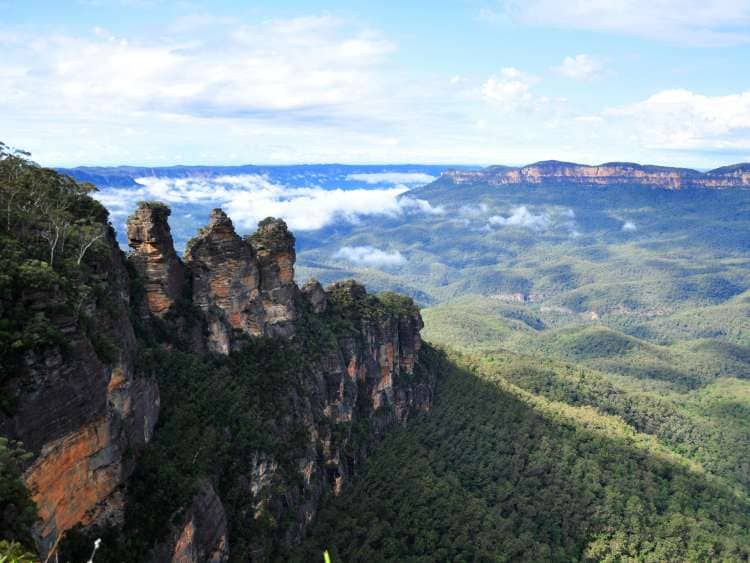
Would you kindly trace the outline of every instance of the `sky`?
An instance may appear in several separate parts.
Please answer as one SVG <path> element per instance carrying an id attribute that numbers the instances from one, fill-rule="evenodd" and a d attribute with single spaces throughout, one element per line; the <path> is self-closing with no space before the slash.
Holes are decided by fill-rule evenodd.
<path id="1" fill-rule="evenodd" d="M 548 158 L 593 164 L 615 160 L 705 168 L 750 160 L 750 0 L 566 0 L 316 1 L 0 0 L 0 142 L 30 151 L 35 161 L 48 166 L 111 165 L 358 163 L 524 164 Z"/>

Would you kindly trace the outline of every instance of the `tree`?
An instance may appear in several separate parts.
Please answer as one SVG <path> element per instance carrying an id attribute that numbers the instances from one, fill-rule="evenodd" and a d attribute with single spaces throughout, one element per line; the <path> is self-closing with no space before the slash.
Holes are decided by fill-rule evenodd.
<path id="1" fill-rule="evenodd" d="M 91 223 L 77 222 L 75 231 L 77 238 L 77 265 L 80 265 L 88 250 L 98 241 L 104 238 L 106 234 L 106 230 L 103 225 L 95 223 Z"/>
<path id="2" fill-rule="evenodd" d="M 36 508 L 29 495 L 22 478 L 21 469 L 24 463 L 28 461 L 30 455 L 22 449 L 18 443 L 12 442 L 6 438 L 0 436 L 0 538 L 26 542 L 31 542 L 30 530 L 36 519 Z"/>

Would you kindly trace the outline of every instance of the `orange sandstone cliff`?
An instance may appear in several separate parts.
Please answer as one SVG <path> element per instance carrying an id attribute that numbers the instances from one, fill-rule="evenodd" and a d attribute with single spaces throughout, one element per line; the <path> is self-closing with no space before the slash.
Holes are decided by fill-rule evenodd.
<path id="1" fill-rule="evenodd" d="M 479 170 L 468 171 L 462 170 L 447 171 L 441 176 L 444 180 L 458 185 L 465 184 L 482 183 L 501 186 L 505 185 L 524 184 L 606 186 L 619 185 L 642 186 L 671 190 L 679 190 L 691 188 L 750 188 L 750 164 L 741 164 L 720 168 L 703 173 L 697 170 L 619 162 L 614 162 L 593 166 L 557 161 L 544 161 L 521 167 L 492 166 Z"/>

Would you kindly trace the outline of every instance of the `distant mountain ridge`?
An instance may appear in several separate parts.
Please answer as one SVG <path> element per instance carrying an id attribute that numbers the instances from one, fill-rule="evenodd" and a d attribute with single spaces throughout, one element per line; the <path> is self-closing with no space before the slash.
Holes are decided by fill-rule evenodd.
<path id="1" fill-rule="evenodd" d="M 416 174 L 426 174 L 437 178 L 445 169 L 457 170 L 472 169 L 477 170 L 477 166 L 463 166 L 454 164 L 440 165 L 405 164 L 371 164 L 355 165 L 331 163 L 327 164 L 267 165 L 248 164 L 240 165 L 183 165 L 150 167 L 146 166 L 80 166 L 72 168 L 56 168 L 58 172 L 68 175 L 81 182 L 89 182 L 101 188 L 110 187 L 137 187 L 139 178 L 150 177 L 176 179 L 209 179 L 222 176 L 249 175 L 267 176 L 273 181 L 291 185 L 304 185 L 317 184 L 323 176 L 336 182 L 336 187 L 362 187 L 363 182 L 349 175 L 399 173 Z"/>
<path id="2" fill-rule="evenodd" d="M 440 181 L 448 181 L 458 185 L 484 183 L 491 185 L 536 184 L 569 184 L 599 186 L 619 185 L 639 185 L 671 190 L 679 190 L 691 188 L 750 188 L 750 162 L 731 165 L 704 172 L 692 169 L 622 162 L 610 162 L 598 165 L 587 165 L 551 160 L 535 163 L 520 167 L 512 167 L 497 165 L 478 170 L 450 170 L 442 173 Z"/>

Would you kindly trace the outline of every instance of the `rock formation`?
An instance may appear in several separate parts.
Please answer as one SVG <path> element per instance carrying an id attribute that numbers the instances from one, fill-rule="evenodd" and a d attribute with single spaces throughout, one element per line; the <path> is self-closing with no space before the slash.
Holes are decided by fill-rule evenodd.
<path id="1" fill-rule="evenodd" d="M 280 435 L 291 433 L 301 422 L 309 430 L 307 445 L 295 461 L 299 473 L 290 473 L 273 455 L 257 454 L 250 462 L 248 475 L 251 504 L 255 519 L 267 519 L 273 522 L 292 521 L 292 525 L 280 525 L 274 542 L 288 547 L 300 542 L 326 494 L 338 495 L 363 464 L 371 447 L 390 426 L 405 423 L 418 412 L 431 410 L 436 373 L 420 353 L 422 320 L 411 299 L 402 297 L 398 308 L 390 308 L 377 297 L 369 295 L 361 284 L 350 280 L 332 285 L 324 291 L 317 282 L 306 285 L 302 292 L 323 319 L 336 319 L 348 326 L 332 344 L 317 349 L 317 358 L 311 357 L 297 384 L 304 392 L 291 391 L 284 400 L 297 406 L 279 417 L 277 429 Z M 259 540 L 248 548 L 253 560 L 267 560 L 270 547 Z M 354 428 L 368 428 L 367 436 L 357 435 Z"/>
<path id="2" fill-rule="evenodd" d="M 261 299 L 265 315 L 265 334 L 289 337 L 294 333 L 293 324 L 297 317 L 296 300 L 298 289 L 294 282 L 295 242 L 294 236 L 289 232 L 283 220 L 268 218 L 260 223 L 258 229 L 248 240 L 256 254 L 260 270 L 260 279 Z"/>
<path id="3" fill-rule="evenodd" d="M 238 476 L 240 489 L 249 491 L 248 506 L 242 510 L 273 522 L 296 522 L 292 525 L 279 525 L 273 543 L 290 546 L 300 541 L 327 491 L 337 495 L 364 460 L 371 445 L 389 426 L 406 422 L 414 413 L 431 408 L 435 374 L 419 364 L 421 317 L 411 299 L 394 295 L 386 302 L 367 294 L 365 287 L 354 281 L 339 282 L 325 290 L 314 280 L 299 289 L 294 281 L 294 238 L 282 220 L 264 219 L 255 233 L 242 240 L 224 212 L 216 208 L 211 214 L 209 222 L 189 244 L 185 254 L 185 273 L 193 304 L 203 317 L 207 350 L 224 354 L 240 349 L 247 338 L 263 336 L 280 338 L 292 347 L 287 354 L 305 354 L 304 370 L 293 375 L 297 382 L 279 395 L 278 419 L 270 421 L 277 439 L 291 439 L 305 427 L 307 444 L 295 461 L 299 474 L 289 473 L 289 467 L 268 452 L 258 451 L 243 463 L 248 473 Z M 221 553 L 214 546 L 217 536 L 231 543 L 231 538 L 217 532 L 221 502 L 206 501 L 212 496 L 204 491 L 179 519 L 187 524 L 172 530 L 170 538 L 157 551 L 157 558 L 170 556 L 172 561 L 198 561 L 196 554 Z M 332 342 L 313 350 L 298 350 L 293 341 L 300 321 L 329 323 L 335 319 L 349 327 Z M 269 537 L 259 537 L 256 542 L 237 547 L 253 554 L 247 558 L 262 559 L 269 553 Z M 365 441 L 352 435 L 353 423 L 368 424 L 369 438 Z M 217 506 L 210 510 L 196 508 L 208 504 Z M 197 517 L 206 512 L 212 517 Z"/>
<path id="4" fill-rule="evenodd" d="M 320 314 L 325 312 L 327 308 L 327 299 L 325 291 L 321 285 L 317 280 L 310 280 L 301 288 L 301 292 L 306 301 L 308 302 L 313 312 L 317 314 Z"/>
<path id="5" fill-rule="evenodd" d="M 167 219 L 170 214 L 169 208 L 162 204 L 151 202 L 142 202 L 127 222 L 128 239 L 129 245 L 133 250 L 129 259 L 138 272 L 143 283 L 149 312 L 158 316 L 165 314 L 180 296 L 184 287 L 184 268 L 174 249 L 173 241 Z"/>
<path id="6" fill-rule="evenodd" d="M 470 171 L 456 170 L 445 172 L 442 176 L 445 180 L 457 184 L 486 183 L 490 185 L 539 184 L 558 184 L 595 186 L 628 185 L 644 186 L 672 190 L 678 190 L 692 188 L 750 188 L 750 164 L 740 164 L 717 169 L 704 173 L 690 169 L 616 162 L 592 166 L 556 161 L 545 161 L 521 167 L 491 166 L 481 170 Z"/>
<path id="7" fill-rule="evenodd" d="M 219 208 L 211 213 L 209 224 L 189 244 L 185 254 L 192 282 L 192 301 L 206 316 L 209 333 L 208 350 L 226 354 L 231 350 L 234 331 L 255 336 L 264 334 L 263 311 L 260 299 L 260 273 L 253 249 L 236 234 L 231 221 Z"/>
<path id="8" fill-rule="evenodd" d="M 85 294 L 77 313 L 56 306 L 54 296 L 31 291 L 23 299 L 28 311 L 45 311 L 67 338 L 67 346 L 49 347 L 25 353 L 22 372 L 2 385 L 16 399 L 12 415 L 0 411 L 0 434 L 22 442 L 33 455 L 24 478 L 37 504 L 40 520 L 35 532 L 42 557 L 54 552 L 63 533 L 76 525 L 121 524 L 128 496 L 127 485 L 142 448 L 151 440 L 161 405 L 157 383 L 136 371 L 137 335 L 154 347 L 199 355 L 209 351 L 227 355 L 255 337 L 267 337 L 294 360 L 268 376 L 283 375 L 286 385 L 275 389 L 263 425 L 272 431 L 276 451 L 260 444 L 243 452 L 245 459 L 232 460 L 232 473 L 221 473 L 221 483 L 239 492 L 230 497 L 232 511 L 228 511 L 218 493 L 219 473 L 203 476 L 191 501 L 172 516 L 168 537 L 150 548 L 150 561 L 196 562 L 228 560 L 231 540 L 232 521 L 229 515 L 275 523 L 268 534 L 243 540 L 237 559 L 264 559 L 273 545 L 291 546 L 300 541 L 326 494 L 337 494 L 363 462 L 374 442 L 387 428 L 431 407 L 436 373 L 420 355 L 422 319 L 409 297 L 368 295 L 363 285 L 348 280 L 325 289 L 311 281 L 300 290 L 294 282 L 295 240 L 283 220 L 262 220 L 256 233 L 242 240 L 223 211 L 213 210 L 208 224 L 187 247 L 184 264 L 175 251 L 167 220 L 170 210 L 160 203 L 142 203 L 127 222 L 133 280 L 111 229 L 107 232 L 107 257 L 98 256 L 87 283 L 100 289 Z"/>
<path id="9" fill-rule="evenodd" d="M 208 350 L 227 354 L 242 335 L 291 337 L 294 333 L 294 322 L 297 317 L 297 300 L 298 290 L 294 282 L 294 239 L 282 220 L 269 219 L 261 223 L 257 232 L 245 241 L 237 235 L 231 221 L 221 209 L 214 209 L 211 214 L 209 223 L 188 245 L 185 255 L 191 281 L 193 303 L 205 314 L 209 333 Z"/>

